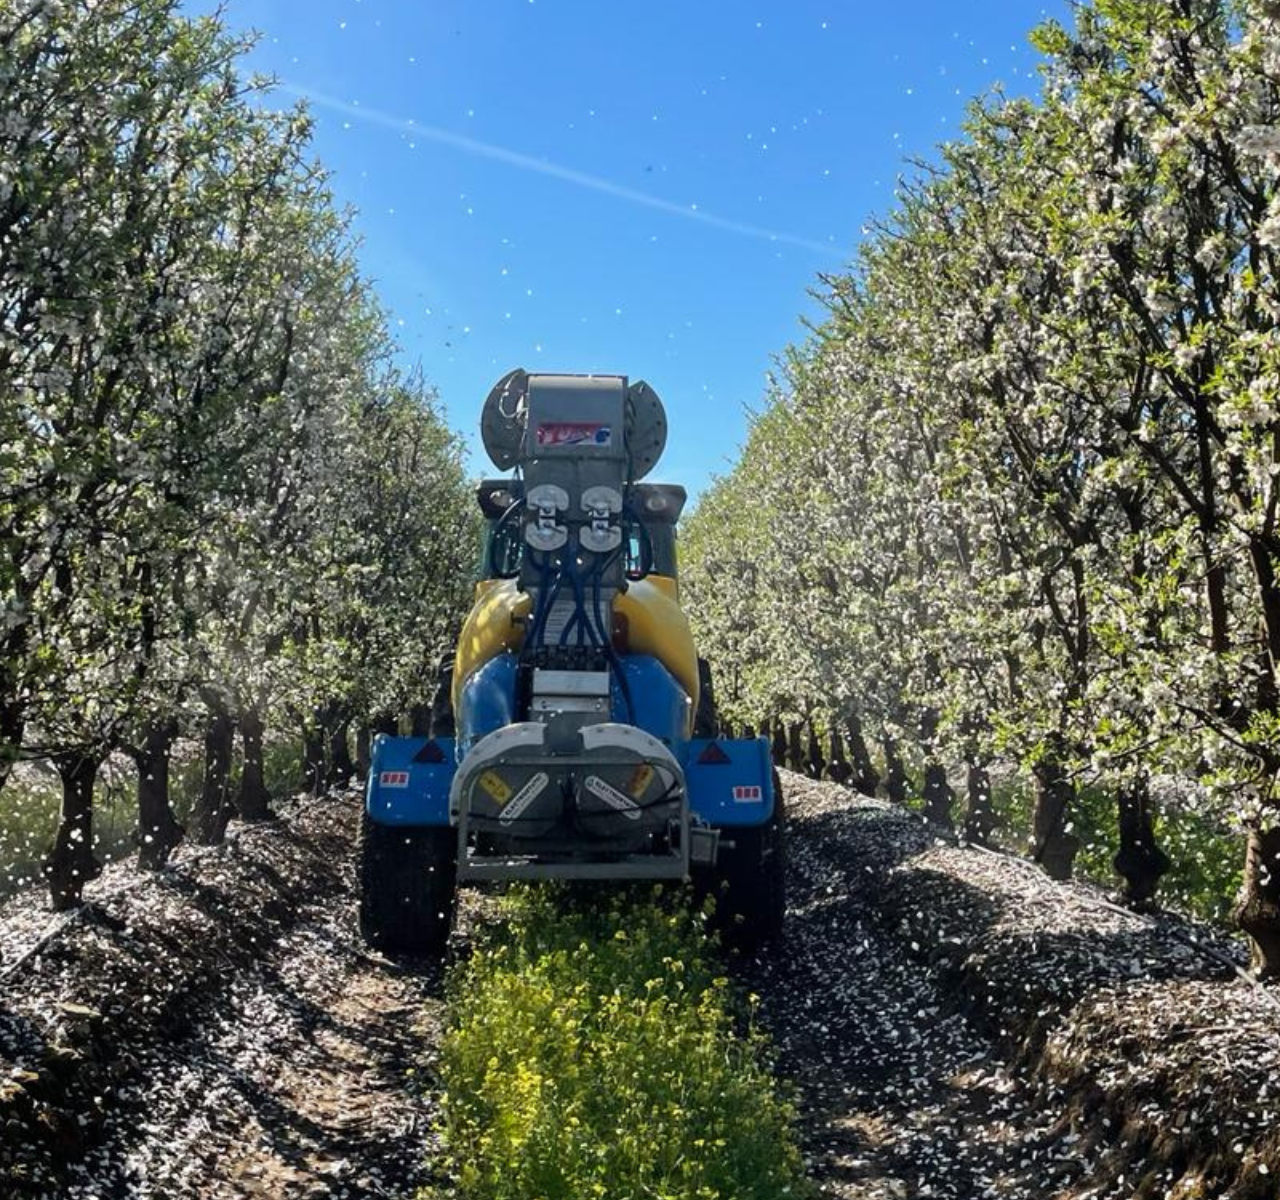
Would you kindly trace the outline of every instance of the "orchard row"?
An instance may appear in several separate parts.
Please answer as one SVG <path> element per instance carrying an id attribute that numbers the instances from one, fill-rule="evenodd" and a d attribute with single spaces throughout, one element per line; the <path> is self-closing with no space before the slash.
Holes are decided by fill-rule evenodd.
<path id="1" fill-rule="evenodd" d="M 245 78 L 238 61 L 248 47 L 211 18 L 186 18 L 174 0 L 108 0 L 59 4 L 20 0 L 0 11 L 0 547 L 0 784 L 19 759 L 51 761 L 63 781 L 62 819 L 47 870 L 56 907 L 72 905 L 96 870 L 91 823 L 94 778 L 108 754 L 126 752 L 138 763 L 141 858 L 158 866 L 182 835 L 167 795 L 169 752 L 178 736 L 204 737 L 206 766 L 191 832 L 203 841 L 219 840 L 230 816 L 266 817 L 262 743 L 276 729 L 307 734 L 311 776 L 344 771 L 349 728 L 386 725 L 430 697 L 462 601 L 475 535 L 459 448 L 424 381 L 395 367 L 385 319 L 356 267 L 354 237 L 311 156 L 304 110 L 273 111 L 266 83 Z"/>
<path id="2" fill-rule="evenodd" d="M 968 777 L 972 801 L 981 807 L 994 763 L 1021 769 L 1035 789 L 1032 848 L 1051 874 L 1069 875 L 1078 849 L 1072 814 L 1082 784 L 1110 789 L 1118 801 L 1119 861 L 1135 900 L 1150 897 L 1164 865 L 1152 811 L 1155 790 L 1244 829 L 1247 853 L 1236 913 L 1262 973 L 1280 974 L 1280 307 L 1280 13 L 1263 0 L 1100 0 L 1077 7 L 1074 32 L 1049 22 L 1033 36 L 1046 61 L 1038 98 L 990 97 L 972 108 L 963 135 L 900 187 L 897 211 L 868 235 L 852 270 L 822 279 L 826 316 L 807 343 L 792 350 L 734 472 L 714 485 L 685 532 L 687 604 L 716 675 L 721 710 L 736 724 L 809 721 L 866 737 L 889 776 L 911 767 L 931 809 L 950 805 L 950 780 Z"/>

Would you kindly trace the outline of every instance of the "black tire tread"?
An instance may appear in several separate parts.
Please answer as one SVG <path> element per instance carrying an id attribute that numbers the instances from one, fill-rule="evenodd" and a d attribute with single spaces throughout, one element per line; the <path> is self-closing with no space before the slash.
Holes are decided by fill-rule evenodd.
<path id="1" fill-rule="evenodd" d="M 782 936 L 786 903 L 786 831 L 785 802 L 778 773 L 774 771 L 773 782 L 775 801 L 774 814 L 764 826 L 721 831 L 723 836 L 735 843 L 733 849 L 723 848 L 715 873 L 715 923 L 726 946 L 749 954 Z"/>
<path id="2" fill-rule="evenodd" d="M 398 827 L 378 825 L 363 811 L 359 851 L 360 929 L 365 942 L 372 948 L 391 955 L 440 955 L 447 947 L 455 904 L 456 878 L 456 835 L 450 827 Z"/>

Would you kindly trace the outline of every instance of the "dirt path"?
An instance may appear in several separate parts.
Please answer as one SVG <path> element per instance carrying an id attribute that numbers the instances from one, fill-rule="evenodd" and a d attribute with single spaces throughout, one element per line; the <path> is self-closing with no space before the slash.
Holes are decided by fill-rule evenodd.
<path id="1" fill-rule="evenodd" d="M 0 989 L 0 1067 L 12 1082 L 0 1096 L 0 1127 L 8 1111 L 24 1125 L 25 1146 L 8 1137 L 0 1153 L 0 1193 L 85 1200 L 121 1197 L 173 1200 L 233 1197 L 409 1197 L 431 1177 L 433 1111 L 421 1074 L 441 1027 L 441 967 L 393 963 L 365 952 L 356 927 L 352 852 L 358 799 L 348 795 L 295 814 L 286 822 L 251 830 L 225 851 L 194 856 L 139 887 L 121 867 L 93 886 L 91 909 L 25 961 L 20 956 L 51 925 L 36 896 L 13 902 L 0 915 L 10 969 Z"/>
<path id="2" fill-rule="evenodd" d="M 365 952 L 355 927 L 352 859 L 359 799 L 350 795 L 315 803 L 270 826 L 246 828 L 226 850 L 196 854 L 156 878 L 113 867 L 92 889 L 92 905 L 52 936 L 41 896 L 20 897 L 0 911 L 0 1195 L 64 1200 L 411 1197 L 433 1178 L 435 1112 L 424 1083 L 444 1016 L 440 967 L 393 963 Z M 790 905 L 785 943 L 735 971 L 760 998 L 760 1019 L 776 1043 L 778 1072 L 793 1082 L 810 1171 L 831 1200 L 1116 1198 L 1134 1195 L 1134 1163 L 1152 1175 L 1172 1161 L 1168 1137 L 1148 1169 L 1142 1148 L 1121 1150 L 1100 1102 L 1114 1103 L 1087 1080 L 1064 1089 L 1061 1072 L 1014 1068 L 1000 1012 L 1019 1035 L 1035 1011 L 1056 1012 L 1051 995 L 1118 980 L 1167 978 L 1219 998 L 1192 949 L 1171 954 L 1162 938 L 1096 927 L 1051 928 L 1067 893 L 1025 901 L 1022 867 L 963 858 L 968 885 L 925 827 L 843 790 L 787 775 L 790 810 Z M 992 988 L 985 1024 L 961 1016 L 962 996 L 944 961 L 951 951 Z M 1252 1125 L 1224 1131 L 1233 1161 L 1246 1161 L 1273 1117 L 1269 1098 Z M 1141 1067 L 1128 1040 L 1124 1061 L 1093 1067 L 1076 1051 L 1077 1073 L 1123 1077 Z M 1017 913 L 1023 938 L 985 943 L 999 911 Z M 1075 1033 L 1103 1058 L 1119 1038 Z M 1248 1041 L 1239 1052 L 1257 1065 L 1265 1100 L 1266 1062 Z M 1118 1109 L 1117 1123 L 1141 1133 L 1141 1112 Z M 478 899 L 464 892 L 463 930 L 477 920 Z M 1159 1025 L 1170 1002 L 1159 993 L 1152 1010 Z"/>
<path id="3" fill-rule="evenodd" d="M 792 824 L 787 945 L 750 966 L 745 975 L 761 998 L 761 1017 L 778 1046 L 780 1072 L 796 1082 L 806 1152 L 827 1196 L 850 1200 L 928 1197 L 950 1200 L 1188 1200 L 1193 1197 L 1274 1200 L 1280 1169 L 1280 1118 L 1275 1091 L 1280 1045 L 1275 1025 L 1280 998 L 1237 977 L 1241 947 L 1213 930 L 1170 914 L 1141 918 L 1116 907 L 1087 884 L 1056 884 L 1023 860 L 959 847 L 908 814 L 833 787 L 785 775 Z"/>
<path id="4" fill-rule="evenodd" d="M 130 1106 L 108 1122 L 105 1145 L 84 1164 L 98 1193 L 147 1197 L 279 1197 L 294 1200 L 342 1196 L 401 1197 L 427 1181 L 433 1111 L 419 1085 L 423 1054 L 436 1040 L 441 1015 L 440 970 L 404 968 L 363 954 L 345 896 L 317 908 L 256 967 L 240 974 L 230 987 L 225 1007 L 193 1027 L 187 1036 L 155 1047 L 148 1055 L 141 1085 Z M 147 1114 L 147 1127 L 134 1126 L 130 1110 Z"/>
<path id="5" fill-rule="evenodd" d="M 1051 1093 L 1038 1094 L 1011 1075 L 998 1048 L 974 1031 L 909 953 L 910 944 L 884 935 L 868 918 L 881 874 L 895 856 L 923 848 L 934 839 L 923 829 L 891 845 L 884 843 L 882 822 L 846 792 L 788 775 L 785 780 L 790 802 L 790 910 L 786 945 L 755 963 L 746 975 L 761 999 L 761 1020 L 778 1045 L 780 1073 L 795 1081 L 807 1155 L 827 1195 L 845 1200 L 897 1200 L 907 1198 L 1047 1197 L 1084 1169 L 1067 1130 L 1054 1134 L 1062 1109 Z"/>

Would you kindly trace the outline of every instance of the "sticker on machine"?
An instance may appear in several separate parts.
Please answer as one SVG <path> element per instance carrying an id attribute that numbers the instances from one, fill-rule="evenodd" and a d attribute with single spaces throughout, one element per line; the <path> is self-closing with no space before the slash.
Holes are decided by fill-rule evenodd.
<path id="1" fill-rule="evenodd" d="M 598 776 L 590 775 L 584 781 L 586 789 L 609 806 L 620 812 L 629 820 L 639 820 L 640 811 L 633 800 Z"/>
<path id="2" fill-rule="evenodd" d="M 407 788 L 409 781 L 409 771 L 384 771 L 379 774 L 379 786 L 389 788 Z"/>
<path id="3" fill-rule="evenodd" d="M 487 770 L 480 775 L 477 781 L 478 784 L 496 804 L 503 805 L 511 798 L 512 788 L 494 770 Z"/>
<path id="4" fill-rule="evenodd" d="M 735 803 L 758 803 L 763 801 L 763 789 L 757 785 L 750 786 L 735 786 L 732 790 L 733 799 Z"/>
<path id="5" fill-rule="evenodd" d="M 499 819 L 502 824 L 509 824 L 517 820 L 529 806 L 546 788 L 549 782 L 549 776 L 544 772 L 538 772 L 525 783 L 501 812 Z"/>
<path id="6" fill-rule="evenodd" d="M 639 800 L 648 788 L 655 774 L 654 768 L 648 764 L 641 764 L 630 777 L 626 789 L 633 799 Z"/>
<path id="7" fill-rule="evenodd" d="M 536 444 L 540 447 L 561 447 L 591 445 L 605 447 L 612 445 L 611 426 L 606 424 L 581 422 L 540 423 L 536 431 Z"/>

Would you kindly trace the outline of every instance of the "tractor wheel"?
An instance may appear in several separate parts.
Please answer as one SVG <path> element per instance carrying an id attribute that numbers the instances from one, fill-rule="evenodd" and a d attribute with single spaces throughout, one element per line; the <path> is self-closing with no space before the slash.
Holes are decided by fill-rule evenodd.
<path id="1" fill-rule="evenodd" d="M 697 661 L 699 680 L 699 699 L 694 718 L 693 736 L 697 738 L 708 738 L 717 737 L 720 732 L 720 723 L 714 695 L 710 665 L 706 659 L 699 657 Z"/>
<path id="2" fill-rule="evenodd" d="M 779 779 L 775 770 L 773 779 L 775 806 L 772 818 L 763 827 L 722 829 L 722 837 L 735 843 L 732 848 L 722 847 L 714 876 L 715 912 L 714 922 L 726 946 L 749 954 L 781 936 L 786 902 L 785 881 L 786 851 L 784 802 Z"/>
<path id="3" fill-rule="evenodd" d="M 437 955 L 445 951 L 455 905 L 456 865 L 456 835 L 450 827 L 396 827 L 376 824 L 362 812 L 359 872 L 361 933 L 369 947 L 394 955 Z"/>

